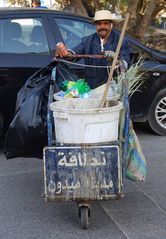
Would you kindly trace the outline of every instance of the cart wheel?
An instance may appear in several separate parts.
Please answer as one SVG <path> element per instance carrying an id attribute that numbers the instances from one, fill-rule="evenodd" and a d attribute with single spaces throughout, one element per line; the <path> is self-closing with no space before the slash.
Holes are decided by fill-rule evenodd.
<path id="1" fill-rule="evenodd" d="M 89 207 L 85 206 L 83 206 L 79 208 L 80 216 L 81 224 L 83 229 L 88 229 L 89 223 L 90 211 Z"/>

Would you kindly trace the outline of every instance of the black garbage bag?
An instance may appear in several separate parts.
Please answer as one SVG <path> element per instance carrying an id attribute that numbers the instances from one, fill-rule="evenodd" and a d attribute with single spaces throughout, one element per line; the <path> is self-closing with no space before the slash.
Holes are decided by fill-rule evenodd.
<path id="1" fill-rule="evenodd" d="M 42 152 L 42 147 L 47 144 L 46 118 L 47 110 L 48 95 L 49 85 L 49 77 L 42 77 L 43 82 L 35 87 L 27 97 L 22 104 L 18 110 L 13 120 L 10 125 L 6 135 L 4 146 L 4 152 L 7 158 L 11 158 L 28 155 L 36 156 Z"/>
<path id="2" fill-rule="evenodd" d="M 23 156 L 40 157 L 42 156 L 42 150 L 45 145 L 47 145 L 47 117 L 48 99 L 51 77 L 52 70 L 55 65 L 49 65 L 49 66 L 40 70 L 28 79 L 24 87 L 22 87 L 17 96 L 15 115 L 10 125 L 5 138 L 4 147 L 4 152 L 7 159 Z M 76 80 L 77 76 L 73 75 L 70 71 L 67 66 L 58 63 L 57 70 L 57 74 L 56 81 L 54 85 L 54 92 L 57 92 L 63 80 L 69 77 Z"/>

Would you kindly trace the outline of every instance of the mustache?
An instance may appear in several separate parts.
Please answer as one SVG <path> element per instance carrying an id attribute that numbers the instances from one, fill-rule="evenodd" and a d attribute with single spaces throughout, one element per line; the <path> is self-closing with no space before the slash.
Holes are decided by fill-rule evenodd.
<path id="1" fill-rule="evenodd" d="M 99 30 L 99 32 L 104 31 L 108 32 L 107 31 L 109 30 L 103 28 Z"/>

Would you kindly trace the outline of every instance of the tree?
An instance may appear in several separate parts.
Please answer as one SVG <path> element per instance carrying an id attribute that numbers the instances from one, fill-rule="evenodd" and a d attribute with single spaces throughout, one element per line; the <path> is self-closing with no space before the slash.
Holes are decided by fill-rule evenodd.
<path id="1" fill-rule="evenodd" d="M 147 29 L 147 26 L 148 28 L 150 21 L 151 23 L 152 15 L 157 5 L 158 1 L 159 0 L 151 0 L 151 1 L 148 6 L 144 15 L 143 14 L 143 18 L 142 18 L 139 26 L 138 31 L 136 34 L 136 35 L 139 39 L 143 41 L 144 39 L 144 34 Z"/>
<path id="2" fill-rule="evenodd" d="M 152 21 L 160 11 L 164 8 L 166 4 L 166 0 L 149 0 L 151 1 L 145 0 L 140 1 L 138 0 L 130 0 L 130 2 L 128 8 L 128 12 L 132 13 L 131 14 L 129 23 L 128 32 L 132 35 L 133 35 L 142 41 L 144 41 L 144 37 L 146 30 L 147 32 L 148 27 Z M 137 30 L 137 31 L 135 30 L 136 28 Z"/>
<path id="3" fill-rule="evenodd" d="M 130 19 L 134 19 L 134 21 L 137 17 L 137 9 L 139 1 L 140 0 L 130 0 L 128 7 L 128 10 L 127 10 L 130 14 Z"/>
<path id="4" fill-rule="evenodd" d="M 8 0 L 8 3 L 12 5 L 18 4 L 23 7 L 29 7 L 30 5 L 28 0 Z"/>
<path id="5" fill-rule="evenodd" d="M 72 8 L 73 7 L 75 9 L 75 13 L 77 13 L 81 15 L 88 16 L 87 10 L 85 8 L 82 2 L 83 1 L 74 0 L 70 0 L 70 4 Z"/>
<path id="6" fill-rule="evenodd" d="M 84 6 L 87 10 L 88 15 L 91 17 L 93 17 L 95 13 L 95 11 L 101 9 L 102 7 L 102 5 L 100 1 L 98 0 L 93 0 L 95 1 L 91 0 L 82 0 L 82 2 Z"/>
<path id="7" fill-rule="evenodd" d="M 139 0 L 130 0 L 127 11 L 128 12 L 130 13 L 130 19 L 128 27 L 128 32 L 132 35 L 134 35 L 135 31 L 135 28 L 137 24 L 137 20 L 139 16 L 138 15 L 138 6 Z"/>
<path id="8" fill-rule="evenodd" d="M 166 0 L 160 0 L 157 5 L 152 15 L 152 19 L 156 19 L 155 18 L 158 14 L 160 12 L 162 12 L 160 11 L 164 9 L 166 12 Z"/>

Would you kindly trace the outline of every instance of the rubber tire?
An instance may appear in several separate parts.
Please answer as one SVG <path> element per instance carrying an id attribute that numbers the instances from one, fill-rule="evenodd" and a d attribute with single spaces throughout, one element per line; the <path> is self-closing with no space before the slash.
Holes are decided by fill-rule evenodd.
<path id="1" fill-rule="evenodd" d="M 82 206 L 80 209 L 80 217 L 82 229 L 88 229 L 89 223 L 89 208 L 85 206 Z"/>
<path id="2" fill-rule="evenodd" d="M 151 105 L 148 116 L 148 122 L 152 130 L 157 134 L 161 136 L 166 136 L 166 128 L 164 128 L 160 125 L 159 124 L 156 119 L 155 112 L 156 108 L 158 104 L 162 99 L 166 97 L 166 89 L 162 89 L 164 90 L 159 91 L 155 97 Z"/>

